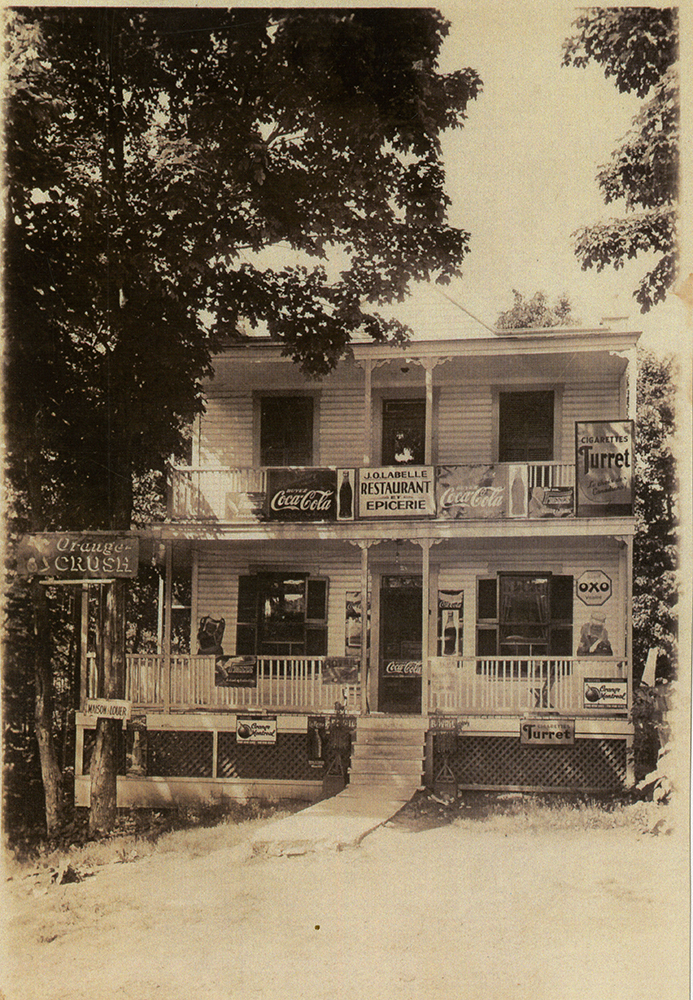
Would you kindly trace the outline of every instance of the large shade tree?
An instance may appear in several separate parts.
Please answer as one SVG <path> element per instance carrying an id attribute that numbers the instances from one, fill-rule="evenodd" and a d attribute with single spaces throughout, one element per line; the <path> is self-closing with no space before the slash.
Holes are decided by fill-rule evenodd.
<path id="1" fill-rule="evenodd" d="M 575 33 L 564 43 L 563 64 L 583 67 L 593 61 L 602 67 L 607 78 L 612 78 L 621 93 L 635 94 L 643 101 L 630 129 L 613 153 L 610 162 L 600 168 L 597 180 L 606 204 L 624 205 L 624 215 L 587 226 L 576 232 L 575 251 L 584 268 L 623 267 L 626 261 L 644 253 L 654 262 L 633 293 L 643 313 L 665 298 L 676 277 L 676 249 L 677 234 L 676 205 L 678 194 L 679 152 L 678 20 L 676 9 L 652 7 L 587 7 L 574 22 Z"/>
<path id="2" fill-rule="evenodd" d="M 219 342 L 248 324 L 264 327 L 309 374 L 329 372 L 357 332 L 380 341 L 405 335 L 402 327 L 381 317 L 378 307 L 406 295 L 410 282 L 458 276 L 469 234 L 447 225 L 440 133 L 463 124 L 467 103 L 479 93 L 480 79 L 471 68 L 441 75 L 436 62 L 448 25 L 436 11 L 421 9 L 27 8 L 16 9 L 8 21 L 6 136 L 10 211 L 6 228 L 7 407 L 11 472 L 28 530 L 130 527 L 134 480 L 180 449 L 182 427 L 203 405 L 199 383 Z M 92 830 L 109 828 L 115 816 L 114 722 L 99 719 L 92 765 Z M 105 695 L 122 697 L 124 670 L 122 638 L 123 590 L 112 587 Z M 50 697 L 50 647 L 44 591 L 34 586 L 36 685 Z M 45 783 L 55 785 L 45 704 L 36 717 Z M 60 822 L 54 808 L 48 828 Z"/>

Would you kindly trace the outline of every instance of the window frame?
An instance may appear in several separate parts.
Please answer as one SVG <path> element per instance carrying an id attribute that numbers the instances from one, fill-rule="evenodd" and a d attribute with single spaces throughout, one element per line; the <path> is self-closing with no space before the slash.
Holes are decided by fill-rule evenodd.
<path id="1" fill-rule="evenodd" d="M 560 383 L 526 383 L 522 384 L 510 383 L 491 386 L 493 415 L 492 442 L 492 461 L 500 463 L 500 397 L 501 393 L 542 392 L 553 392 L 554 397 L 553 418 L 553 444 L 552 451 L 553 457 L 549 459 L 523 462 L 519 461 L 502 464 L 541 464 L 545 462 L 561 462 L 563 449 L 562 421 L 563 407 L 564 385 Z"/>
<path id="2" fill-rule="evenodd" d="M 329 577 L 314 575 L 305 570 L 287 569 L 249 571 L 238 575 L 235 640 L 237 655 L 249 655 L 287 659 L 327 655 L 329 603 Z M 266 652 L 260 648 L 263 644 L 270 644 L 269 640 L 263 637 L 262 616 L 262 600 L 267 591 L 262 579 L 279 578 L 288 579 L 304 578 L 305 603 L 301 624 L 302 640 L 288 639 L 285 644 L 291 646 L 303 646 L 302 651 L 292 650 L 285 652 Z M 324 618 L 309 617 L 309 586 L 317 584 L 324 585 Z M 309 652 L 308 648 L 317 644 L 324 652 Z M 278 639 L 275 645 L 283 644 Z"/>
<path id="3" fill-rule="evenodd" d="M 253 394 L 253 449 L 254 467 L 263 469 L 270 468 L 315 468 L 320 466 L 320 457 L 319 436 L 321 391 L 306 391 L 302 389 L 287 390 L 256 390 Z M 312 436 L 310 461 L 301 465 L 264 465 L 262 461 L 262 401 L 269 398 L 281 398 L 290 399 L 303 398 L 312 400 Z"/>
<path id="4" fill-rule="evenodd" d="M 575 578 L 573 574 L 557 573 L 550 571 L 499 571 L 495 574 L 484 574 L 476 576 L 475 658 L 480 659 L 488 658 L 501 659 L 547 659 L 572 658 L 573 654 L 575 618 L 574 600 L 570 601 L 570 617 L 554 615 L 554 607 L 559 601 L 558 588 L 563 585 L 574 596 Z M 543 654 L 532 654 L 526 653 L 508 654 L 500 652 L 502 619 L 501 612 L 501 580 L 505 577 L 529 577 L 548 578 L 549 606 L 546 625 L 547 641 L 547 652 Z M 495 617 L 483 617 L 479 614 L 480 596 L 480 582 L 496 581 Z M 479 639 L 481 633 L 495 636 L 495 653 L 479 653 L 480 644 Z M 561 631 L 569 640 L 568 644 L 570 651 L 566 653 L 552 652 Z"/>

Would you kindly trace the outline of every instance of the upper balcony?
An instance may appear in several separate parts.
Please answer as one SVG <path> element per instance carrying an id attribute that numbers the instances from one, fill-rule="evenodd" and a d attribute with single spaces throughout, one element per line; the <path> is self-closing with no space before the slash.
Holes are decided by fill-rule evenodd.
<path id="1" fill-rule="evenodd" d="M 357 521 L 412 520 L 458 521 L 469 520 L 562 520 L 603 515 L 605 503 L 587 507 L 576 501 L 576 463 L 554 462 L 365 467 L 345 469 L 304 467 L 230 469 L 223 467 L 171 467 L 168 516 L 173 521 L 221 525 L 302 522 L 345 523 Z M 629 499 L 605 513 L 630 514 Z"/>

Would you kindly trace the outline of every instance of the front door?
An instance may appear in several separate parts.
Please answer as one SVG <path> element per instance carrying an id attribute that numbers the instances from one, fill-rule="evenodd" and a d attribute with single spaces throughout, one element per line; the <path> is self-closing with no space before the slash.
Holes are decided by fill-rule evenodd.
<path id="1" fill-rule="evenodd" d="M 421 714 L 422 658 L 422 586 L 416 577 L 385 577 L 380 592 L 380 666 L 378 711 L 397 714 Z"/>

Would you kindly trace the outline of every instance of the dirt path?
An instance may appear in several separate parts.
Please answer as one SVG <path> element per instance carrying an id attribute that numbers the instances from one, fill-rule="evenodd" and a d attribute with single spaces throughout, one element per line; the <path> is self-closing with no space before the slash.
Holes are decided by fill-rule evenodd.
<path id="1" fill-rule="evenodd" d="M 81 883 L 56 887 L 36 898 L 24 883 L 13 883 L 14 916 L 8 937 L 13 963 L 7 981 L 7 1000 L 249 1000 L 352 998 L 356 1000 L 501 1000 L 650 1000 L 653 995 L 675 1000 L 686 997 L 687 941 L 684 923 L 689 885 L 678 838 L 642 836 L 629 829 L 503 832 L 478 824 L 455 824 L 416 833 L 399 826 L 382 827 L 352 851 L 281 858 L 249 858 L 242 847 L 192 859 L 170 853 L 130 865 L 114 865 Z"/>

